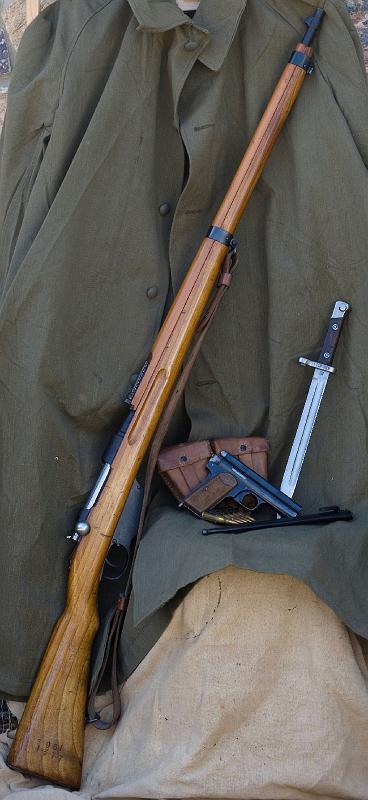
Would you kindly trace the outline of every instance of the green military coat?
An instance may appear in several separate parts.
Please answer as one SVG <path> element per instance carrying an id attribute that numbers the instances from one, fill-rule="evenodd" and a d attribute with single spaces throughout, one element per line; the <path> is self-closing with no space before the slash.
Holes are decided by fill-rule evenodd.
<path id="1" fill-rule="evenodd" d="M 0 183 L 1 262 L 0 351 L 1 432 L 0 555 L 0 692 L 21 696 L 28 694 L 41 654 L 64 603 L 70 543 L 64 538 L 98 473 L 102 451 L 125 412 L 121 399 L 146 357 L 160 325 L 170 285 L 175 293 L 226 189 L 282 69 L 304 28 L 302 20 L 315 4 L 305 0 L 204 0 L 192 21 L 169 0 L 61 0 L 45 10 L 25 32 L 14 71 L 3 138 Z M 125 635 L 127 672 L 143 656 L 167 620 L 167 601 L 200 576 L 231 564 L 262 571 L 292 574 L 304 580 L 356 632 L 368 637 L 368 497 L 367 464 L 368 412 L 368 231 L 368 92 L 358 39 L 342 1 L 326 0 L 326 16 L 316 44 L 316 70 L 304 86 L 238 229 L 240 265 L 186 389 L 185 406 L 172 439 L 189 435 L 191 439 L 219 435 L 267 435 L 271 444 L 270 478 L 280 482 L 311 374 L 297 365 L 298 355 L 317 356 L 334 300 L 342 297 L 353 305 L 336 358 L 337 374 L 329 383 L 298 486 L 297 498 L 308 510 L 335 503 L 352 508 L 355 521 L 317 528 L 268 531 L 241 536 L 201 537 L 202 522 L 177 509 L 165 493 L 155 496 L 135 572 L 134 601 Z M 189 159 L 189 177 L 183 191 L 185 150 Z"/>

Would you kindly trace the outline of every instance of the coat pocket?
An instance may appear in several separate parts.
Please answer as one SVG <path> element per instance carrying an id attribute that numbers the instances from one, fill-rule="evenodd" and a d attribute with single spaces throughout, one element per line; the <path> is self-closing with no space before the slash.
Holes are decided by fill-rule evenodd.
<path id="1" fill-rule="evenodd" d="M 25 175 L 24 196 L 24 205 L 27 206 L 33 188 L 48 146 L 51 134 L 51 128 L 44 125 L 40 131 L 33 157 Z"/>
<path id="2" fill-rule="evenodd" d="M 11 272 L 11 263 L 26 211 L 47 149 L 51 134 L 51 127 L 42 126 L 38 132 L 32 156 L 17 185 L 13 188 L 5 213 L 0 238 L 1 236 L 0 270 L 1 292 Z"/>

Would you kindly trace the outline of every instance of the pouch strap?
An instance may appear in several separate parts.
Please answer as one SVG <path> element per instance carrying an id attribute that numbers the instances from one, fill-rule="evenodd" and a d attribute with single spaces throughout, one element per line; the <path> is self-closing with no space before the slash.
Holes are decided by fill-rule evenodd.
<path id="1" fill-rule="evenodd" d="M 214 318 L 221 301 L 230 285 L 232 274 L 238 261 L 236 249 L 228 253 L 225 259 L 215 294 L 197 327 L 197 336 L 185 365 L 160 419 L 150 447 L 145 479 L 144 494 L 134 550 L 124 592 L 118 600 L 115 613 L 111 625 L 103 662 L 92 693 L 90 694 L 88 706 L 88 722 L 93 723 L 95 727 L 102 729 L 111 728 L 119 719 L 121 715 L 121 699 L 118 685 L 117 672 L 117 656 L 118 644 L 132 588 L 132 580 L 136 557 L 143 532 L 145 519 L 150 500 L 151 486 L 159 453 L 177 405 L 183 393 L 191 372 L 193 365 L 201 347 L 204 337 Z M 95 700 L 111 651 L 112 653 L 112 667 L 111 678 L 113 713 L 111 722 L 103 721 L 95 708 Z"/>

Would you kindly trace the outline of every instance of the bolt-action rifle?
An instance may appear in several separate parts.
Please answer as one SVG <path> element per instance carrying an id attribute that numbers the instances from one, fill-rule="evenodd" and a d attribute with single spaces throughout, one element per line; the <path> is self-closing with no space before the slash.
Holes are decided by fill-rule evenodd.
<path id="1" fill-rule="evenodd" d="M 78 522 L 74 538 L 78 543 L 71 561 L 66 608 L 57 623 L 42 661 L 8 758 L 8 765 L 21 771 L 75 789 L 80 787 L 90 655 L 98 624 L 96 597 L 101 572 L 116 527 L 143 459 L 148 449 L 161 416 L 173 393 L 184 360 L 222 271 L 223 265 L 233 244 L 233 235 L 272 149 L 301 88 L 306 75 L 312 72 L 312 49 L 310 45 L 324 14 L 318 7 L 313 15 L 305 20 L 307 28 L 302 41 L 297 45 L 285 67 L 245 154 L 207 234 L 201 243 L 154 344 L 147 366 L 131 398 L 130 412 L 104 466 L 103 474 Z"/>

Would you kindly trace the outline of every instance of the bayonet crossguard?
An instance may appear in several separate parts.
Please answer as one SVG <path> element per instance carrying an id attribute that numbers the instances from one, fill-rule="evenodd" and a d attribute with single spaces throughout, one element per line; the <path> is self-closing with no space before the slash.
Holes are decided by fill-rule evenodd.
<path id="1" fill-rule="evenodd" d="M 335 303 L 318 361 L 314 361 L 304 357 L 299 358 L 299 363 L 304 366 L 309 366 L 315 369 L 302 413 L 289 456 L 280 488 L 283 493 L 290 497 L 293 496 L 317 416 L 321 402 L 330 374 L 335 372 L 336 368 L 332 364 L 345 318 L 351 306 L 345 301 L 339 300 Z"/>
<path id="2" fill-rule="evenodd" d="M 321 363 L 317 361 L 313 361 L 309 359 L 302 357 L 301 356 L 298 360 L 301 365 L 305 366 L 309 366 L 315 369 L 319 369 L 323 371 L 325 371 L 331 374 L 337 371 L 335 367 L 326 365 Z"/>

